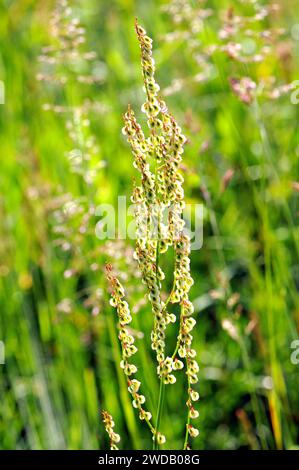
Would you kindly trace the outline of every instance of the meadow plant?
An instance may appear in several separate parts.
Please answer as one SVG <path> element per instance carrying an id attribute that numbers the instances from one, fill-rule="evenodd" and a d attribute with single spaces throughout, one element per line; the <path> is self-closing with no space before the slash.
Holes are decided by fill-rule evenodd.
<path id="1" fill-rule="evenodd" d="M 299 41 L 299 22 L 295 1 L 280 2 L 280 12 L 266 0 L 203 1 L 187 0 L 139 0 L 138 5 L 155 35 L 170 31 L 158 52 L 163 88 L 162 100 L 155 79 L 151 40 L 139 25 L 135 25 L 141 50 L 146 101 L 139 119 L 130 106 L 125 116 L 124 132 L 131 146 L 135 169 L 131 167 L 120 130 L 121 108 L 136 98 L 135 71 L 128 60 L 137 42 L 128 29 L 138 2 L 58 0 L 53 19 L 49 20 L 53 2 L 21 1 L 3 2 L 0 18 L 1 52 L 0 71 L 9 99 L 1 108 L 3 161 L 1 174 L 0 339 L 5 346 L 5 365 L 1 365 L 0 444 L 1 449 L 90 449 L 147 448 L 240 449 L 296 449 L 298 445 L 298 381 L 292 348 L 298 337 L 299 236 L 296 222 L 299 188 L 297 159 L 299 155 L 297 99 L 285 97 L 279 103 L 272 101 L 291 89 L 289 83 L 297 78 L 298 52 L 280 26 L 282 20 L 290 29 L 294 41 Z M 115 201 L 122 189 L 130 187 L 135 170 L 137 175 L 132 198 L 136 202 L 137 242 L 134 250 L 128 240 L 99 241 L 95 235 L 99 203 Z M 190 297 L 189 240 L 181 215 L 185 202 L 203 203 L 205 249 L 194 254 L 192 274 L 196 287 Z M 188 166 L 182 159 L 185 138 L 163 100 L 167 95 L 183 90 L 168 102 L 176 113 L 186 109 L 182 116 L 188 144 Z M 194 343 L 201 360 L 200 380 L 204 402 L 200 416 L 200 439 L 194 439 L 199 432 L 196 425 L 197 378 L 198 372 Z M 166 88 L 170 72 L 177 64 L 182 72 L 171 74 L 179 78 Z M 88 36 L 103 58 L 103 63 L 88 46 Z M 159 8 L 166 4 L 174 26 Z M 37 66 L 40 88 L 31 79 Z M 111 307 L 103 265 L 111 288 Z M 194 326 L 196 315 L 201 315 L 200 330 Z M 81 13 L 90 33 L 86 34 L 81 24 Z M 99 421 L 99 409 L 103 410 L 104 427 Z"/>
<path id="2" fill-rule="evenodd" d="M 84 182 L 90 186 L 95 181 L 98 172 L 104 165 L 104 161 L 99 158 L 100 149 L 95 136 L 91 128 L 91 112 L 102 113 L 105 108 L 101 103 L 96 101 L 92 103 L 80 93 L 81 99 L 72 102 L 72 98 L 67 104 L 55 97 L 63 97 L 64 94 L 74 96 L 73 90 L 77 88 L 96 86 L 102 83 L 104 78 L 97 55 L 94 51 L 87 51 L 85 45 L 86 41 L 85 28 L 80 24 L 80 20 L 74 13 L 67 0 L 58 0 L 50 21 L 50 30 L 51 44 L 43 48 L 39 58 L 41 69 L 37 76 L 38 80 L 45 83 L 51 94 L 51 102 L 45 103 L 43 107 L 45 111 L 51 111 L 64 116 L 64 123 L 72 146 L 67 155 L 72 171 L 82 176 Z"/>
<path id="3" fill-rule="evenodd" d="M 262 255 L 266 268 L 266 274 L 263 281 L 267 287 L 272 275 L 269 254 L 271 250 L 265 227 L 272 223 L 269 205 L 272 198 L 270 188 L 281 184 L 282 178 L 281 172 L 277 171 L 279 142 L 278 133 L 283 112 L 289 105 L 286 98 L 279 110 L 274 101 L 288 94 L 295 86 L 291 74 L 295 53 L 293 45 L 284 29 L 277 26 L 280 11 L 286 9 L 286 4 L 277 4 L 255 0 L 238 0 L 221 12 L 217 7 L 213 10 L 205 8 L 206 1 L 194 2 L 187 0 L 173 0 L 165 7 L 173 21 L 176 31 L 167 36 L 165 40 L 177 39 L 177 46 L 184 45 L 195 61 L 195 70 L 201 73 L 211 67 L 211 74 L 202 80 L 206 82 L 207 102 L 211 104 L 218 116 L 218 109 L 230 110 L 225 115 L 224 123 L 237 131 L 235 137 L 242 143 L 248 136 L 248 145 L 252 145 L 252 153 L 260 159 L 254 168 L 238 149 L 234 168 L 227 169 L 222 179 L 221 194 L 225 191 L 231 179 L 235 179 L 235 170 L 240 171 L 239 177 L 253 179 L 261 192 L 253 204 L 261 222 L 259 237 L 263 239 Z M 243 365 L 252 383 L 255 379 L 247 339 L 253 332 L 253 339 L 266 359 L 264 370 L 267 375 L 266 384 L 270 383 L 269 404 L 271 411 L 269 419 L 263 415 L 263 405 L 256 391 L 250 392 L 250 400 L 257 428 L 263 423 L 272 428 L 277 449 L 282 447 L 282 430 L 287 418 L 281 414 L 283 395 L 281 391 L 281 379 L 276 372 L 278 365 L 279 348 L 274 339 L 273 306 L 269 306 L 267 301 L 258 314 L 250 312 L 245 322 L 246 304 L 241 292 L 236 291 L 227 261 L 229 257 L 221 240 L 222 233 L 214 207 L 219 207 L 220 199 L 215 191 L 210 193 L 215 181 L 211 181 L 209 190 L 202 184 L 201 191 L 208 209 L 210 222 L 219 260 L 219 267 L 215 277 L 218 288 L 209 293 L 212 302 L 222 303 L 220 322 L 222 328 L 239 347 Z M 173 94 L 197 79 L 193 76 L 183 78 L 169 86 L 166 94 Z M 244 413 L 240 411 L 237 415 L 247 435 L 248 442 L 256 448 L 256 442 L 249 435 Z M 281 197 L 283 216 L 293 225 L 293 216 L 286 200 Z M 236 113 L 228 105 L 231 91 L 248 110 L 236 105 Z M 260 432 L 258 446 L 265 448 L 269 445 L 266 435 Z M 223 165 L 230 150 L 223 145 L 221 161 Z M 264 336 L 272 343 L 270 351 L 266 353 Z M 265 310 L 269 327 L 263 326 L 263 310 Z M 209 162 L 205 168 L 201 168 L 203 175 L 207 174 Z M 211 129 L 211 135 L 218 135 L 216 129 Z M 219 99 L 216 106 L 213 98 L 218 95 Z M 250 174 L 253 167 L 257 175 Z M 210 93 L 210 85 L 216 93 Z M 248 129 L 242 134 L 242 128 Z"/>
<path id="4" fill-rule="evenodd" d="M 104 76 L 98 73 L 102 68 L 96 53 L 86 49 L 86 32 L 74 10 L 67 0 L 58 0 L 49 23 L 50 45 L 44 47 L 39 57 L 41 71 L 36 77 L 44 86 L 44 92 L 48 92 L 50 100 L 42 106 L 44 110 L 60 116 L 66 133 L 66 141 L 70 146 L 66 154 L 71 172 L 77 175 L 78 183 L 76 193 L 68 191 L 64 187 L 52 188 L 47 195 L 46 208 L 46 216 L 50 224 L 53 246 L 57 248 L 65 261 L 62 275 L 65 280 L 76 279 L 78 287 L 73 297 L 61 298 L 57 304 L 58 319 L 61 319 L 61 314 L 72 314 L 78 302 L 92 317 L 97 317 L 103 309 L 104 302 L 101 265 L 107 257 L 114 259 L 114 267 L 121 279 L 127 281 L 129 293 L 133 287 L 129 281 L 139 275 L 138 271 L 132 269 L 131 261 L 133 256 L 133 251 L 123 240 L 111 240 L 99 245 L 95 239 L 96 212 L 96 201 L 101 199 L 101 194 L 98 196 L 104 162 L 101 158 L 101 152 L 97 137 L 92 130 L 91 122 L 94 114 L 98 115 L 107 110 L 99 101 L 92 102 L 84 97 L 92 94 L 94 87 L 98 87 L 104 81 Z M 79 87 L 80 91 L 74 101 L 72 97 Z M 140 305 L 136 305 L 136 313 Z"/>
<path id="5" fill-rule="evenodd" d="M 114 428 L 115 424 L 113 419 L 111 415 L 106 411 L 102 411 L 102 418 L 105 428 L 106 431 L 109 437 L 110 445 L 110 450 L 118 450 L 117 444 L 119 443 L 120 439 L 120 438 L 119 434 L 115 433 Z"/>
<path id="6" fill-rule="evenodd" d="M 295 86 L 291 83 L 278 83 L 277 78 L 267 72 L 265 64 L 269 64 L 267 69 L 272 70 L 273 58 L 279 63 L 283 65 L 288 80 L 287 73 L 292 52 L 291 44 L 286 41 L 286 32 L 283 28 L 272 26 L 275 16 L 279 10 L 280 6 L 276 4 L 263 4 L 257 0 L 238 0 L 224 11 L 219 12 L 205 6 L 207 0 L 200 0 L 195 6 L 191 0 L 173 0 L 163 8 L 171 18 L 175 27 L 175 31 L 163 36 L 167 42 L 177 41 L 185 44 L 199 69 L 195 76 L 177 79 L 167 88 L 166 93 L 171 94 L 177 92 L 191 82 L 208 82 L 216 78 L 219 68 L 219 63 L 223 61 L 232 62 L 228 75 L 234 69 L 234 76 L 229 76 L 229 83 L 234 93 L 244 103 L 251 104 L 256 97 L 261 96 L 270 99 L 276 99 L 290 92 Z M 261 75 L 259 67 L 263 63 L 263 72 Z"/>
<path id="7" fill-rule="evenodd" d="M 141 184 L 134 187 L 132 200 L 136 205 L 135 215 L 137 230 L 137 238 L 134 255 L 140 269 L 143 283 L 146 287 L 153 317 L 153 328 L 151 334 L 151 346 L 156 356 L 157 370 L 160 386 L 155 423 L 153 424 L 152 413 L 144 409 L 145 396 L 139 393 L 141 383 L 134 377 L 138 370 L 131 359 L 137 352 L 133 336 L 129 334 L 127 327 L 132 319 L 129 306 L 125 298 L 124 288 L 115 275 L 110 264 L 106 266 L 106 273 L 111 289 L 111 305 L 116 308 L 119 320 L 119 335 L 122 351 L 122 359 L 121 366 L 127 378 L 128 388 L 133 400 L 133 406 L 138 409 L 140 419 L 146 422 L 152 434 L 154 449 L 165 442 L 166 438 L 160 431 L 160 426 L 164 396 L 166 386 L 175 384 L 177 371 L 185 369 L 187 388 L 187 416 L 183 449 L 189 448 L 189 438 L 197 437 L 199 430 L 191 424 L 191 420 L 198 418 L 198 412 L 194 407 L 194 402 L 200 397 L 193 387 L 197 382 L 199 369 L 196 359 L 196 352 L 192 346 L 192 330 L 196 323 L 193 317 L 193 306 L 189 299 L 189 290 L 193 283 L 190 273 L 190 239 L 184 230 L 182 215 L 184 204 L 183 178 L 180 172 L 183 150 L 186 139 L 177 123 L 159 94 L 159 86 L 155 80 L 155 64 L 152 54 L 152 39 L 146 35 L 146 31 L 136 21 L 135 28 L 141 52 L 141 64 L 146 100 L 142 107 L 142 111 L 146 116 L 149 129 L 149 137 L 145 135 L 130 105 L 124 117 L 125 124 L 123 130 L 131 147 L 134 160 L 133 164 L 140 174 Z M 166 300 L 163 300 L 162 285 L 165 275 L 161 267 L 161 258 L 172 247 L 174 254 L 173 287 Z M 177 344 L 173 353 L 169 353 L 166 334 L 168 324 L 178 322 Z M 171 311 L 171 304 L 178 304 L 180 308 L 180 319 Z M 165 212 L 168 218 L 165 222 Z"/>

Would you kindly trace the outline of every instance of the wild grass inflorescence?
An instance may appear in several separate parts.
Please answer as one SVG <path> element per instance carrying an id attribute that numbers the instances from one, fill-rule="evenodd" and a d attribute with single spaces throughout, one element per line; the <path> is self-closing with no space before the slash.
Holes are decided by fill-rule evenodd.
<path id="1" fill-rule="evenodd" d="M 285 72 L 285 80 L 289 80 L 288 73 L 292 51 L 292 46 L 287 40 L 287 33 L 284 28 L 278 27 L 274 24 L 277 13 L 281 7 L 277 4 L 264 4 L 258 0 L 237 0 L 225 10 L 218 12 L 218 8 L 207 8 L 205 0 L 201 0 L 196 4 L 189 0 L 172 0 L 163 9 L 168 13 L 174 25 L 174 31 L 164 36 L 166 42 L 178 41 L 185 45 L 196 63 L 198 70 L 195 76 L 176 79 L 166 90 L 167 95 L 173 94 L 192 82 L 208 82 L 215 79 L 219 72 L 219 64 L 227 62 L 230 66 L 227 70 L 230 86 L 234 94 L 245 104 L 251 104 L 257 96 L 275 100 L 290 92 L 295 86 L 291 83 L 278 82 L 277 77 L 267 71 L 272 69 L 273 59 L 279 64 L 283 65 Z M 236 75 L 231 77 L 232 69 Z"/>
<path id="2" fill-rule="evenodd" d="M 191 424 L 191 420 L 198 418 L 198 412 L 194 407 L 194 402 L 199 399 L 199 393 L 192 388 L 198 381 L 198 365 L 196 359 L 196 352 L 192 346 L 192 331 L 196 322 L 192 316 L 193 306 L 189 299 L 189 290 L 193 283 L 190 271 L 190 237 L 185 233 L 182 215 L 185 204 L 184 200 L 183 181 L 180 169 L 186 139 L 177 123 L 159 94 L 160 87 L 155 80 L 155 64 L 152 54 L 152 39 L 146 35 L 146 31 L 136 22 L 135 28 L 141 51 L 141 63 L 146 100 L 142 107 L 142 111 L 146 116 L 149 129 L 149 137 L 145 135 L 130 105 L 124 117 L 125 124 L 123 130 L 131 147 L 134 160 L 134 166 L 140 174 L 141 181 L 140 185 L 135 185 L 131 199 L 135 206 L 135 214 L 137 237 L 134 255 L 142 275 L 142 281 L 146 287 L 153 317 L 153 328 L 151 334 L 151 346 L 156 356 L 158 377 L 160 384 L 155 424 L 153 424 L 152 413 L 145 409 L 145 396 L 139 392 L 142 384 L 136 379 L 137 369 L 132 359 L 137 352 L 133 336 L 127 331 L 132 319 L 129 306 L 125 298 L 124 288 L 113 272 L 112 264 L 106 265 L 106 273 L 111 289 L 111 305 L 117 309 L 119 321 L 119 338 L 122 350 L 122 359 L 121 366 L 127 378 L 128 390 L 132 397 L 134 408 L 138 409 L 140 419 L 146 422 L 152 434 L 154 449 L 166 442 L 166 437 L 160 431 L 165 387 L 176 382 L 176 371 L 185 369 L 187 386 L 187 413 L 185 435 L 183 449 L 189 448 L 189 437 L 197 437 L 199 430 Z M 162 282 L 166 277 L 161 267 L 161 258 L 171 247 L 174 253 L 173 287 L 168 296 L 164 301 Z M 178 322 L 177 344 L 173 352 L 169 354 L 166 334 L 168 324 Z M 180 308 L 179 321 L 171 309 L 171 304 L 178 304 Z"/>
<path id="3" fill-rule="evenodd" d="M 114 428 L 115 424 L 113 419 L 111 415 L 106 411 L 102 411 L 102 418 L 105 428 L 105 429 L 108 434 L 110 442 L 110 449 L 113 450 L 118 450 L 117 444 L 119 443 L 120 439 L 120 438 L 119 434 L 115 433 Z"/>
<path id="4" fill-rule="evenodd" d="M 96 137 L 92 131 L 91 120 L 92 112 L 102 113 L 105 108 L 99 101 L 92 103 L 89 99 L 84 97 L 83 89 L 91 92 L 91 88 L 103 83 L 104 78 L 100 72 L 100 63 L 96 53 L 86 49 L 86 31 L 67 0 L 58 0 L 50 21 L 50 28 L 51 44 L 43 48 L 39 58 L 41 69 L 36 78 L 47 86 L 51 94 L 51 102 L 45 103 L 43 107 L 45 111 L 52 111 L 63 116 L 64 123 L 71 146 L 67 154 L 72 171 L 81 176 L 85 184 L 90 186 L 96 180 L 99 171 L 104 166 L 105 162 L 99 158 L 100 150 Z M 77 99 L 75 92 L 80 86 L 80 92 Z M 68 101 L 65 105 L 64 96 L 68 96 Z"/>

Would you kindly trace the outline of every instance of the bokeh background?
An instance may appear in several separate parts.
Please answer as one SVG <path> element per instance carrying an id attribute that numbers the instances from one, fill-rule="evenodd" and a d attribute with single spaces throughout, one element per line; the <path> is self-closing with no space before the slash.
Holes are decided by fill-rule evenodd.
<path id="1" fill-rule="evenodd" d="M 298 105 L 291 102 L 291 90 L 276 88 L 298 79 L 299 12 L 295 0 L 275 2 L 281 7 L 252 28 L 260 32 L 284 27 L 286 32 L 269 41 L 270 53 L 258 63 L 241 63 L 220 50 L 207 59 L 201 53 L 218 41 L 222 11 L 252 14 L 251 6 L 235 0 L 207 1 L 205 7 L 196 1 L 180 1 L 177 10 L 164 11 L 171 2 L 159 0 L 70 0 L 71 12 L 64 5 L 51 23 L 56 3 L 48 0 L 0 0 L 0 79 L 5 85 L 5 102 L 0 108 L 1 156 L 0 187 L 0 340 L 5 344 L 5 364 L 0 364 L 0 449 L 108 449 L 108 444 L 100 417 L 101 408 L 113 414 L 123 449 L 151 448 L 151 439 L 131 405 L 121 369 L 116 316 L 109 304 L 103 269 L 105 261 L 111 261 L 123 279 L 134 314 L 133 326 L 139 349 L 139 373 L 150 409 L 155 410 L 158 386 L 150 343 L 151 317 L 132 258 L 133 240 L 103 242 L 94 235 L 98 220 L 93 208 L 102 203 L 117 205 L 117 195 L 130 195 L 136 175 L 129 148 L 121 132 L 123 113 L 130 102 L 143 122 L 140 110 L 143 99 L 139 52 L 134 30 L 135 16 L 153 38 L 158 80 L 169 107 L 188 138 L 184 162 L 186 201 L 204 204 L 204 246 L 191 254 L 192 272 L 195 282 L 191 292 L 197 323 L 193 336 L 200 366 L 199 436 L 192 445 L 196 449 L 269 449 L 298 447 L 299 397 L 299 366 L 291 362 L 291 342 L 298 339 L 299 301 L 298 160 L 299 156 Z M 182 448 L 186 400 L 183 380 L 174 387 L 168 387 L 161 429 L 169 437 L 165 448 Z M 240 97 L 231 88 L 242 77 L 251 77 L 261 91 L 256 99 L 250 90 Z M 247 35 L 239 40 L 246 56 L 257 54 L 264 43 Z M 52 61 L 62 39 L 67 50 L 79 52 Z M 164 289 L 171 287 L 172 262 L 167 257 L 164 264 L 169 280 Z M 201 21 L 201 8 L 213 8 L 213 15 Z M 168 342 L 175 345 L 176 328 L 170 327 Z M 85 29 L 76 32 L 77 22 L 65 27 L 73 16 Z"/>

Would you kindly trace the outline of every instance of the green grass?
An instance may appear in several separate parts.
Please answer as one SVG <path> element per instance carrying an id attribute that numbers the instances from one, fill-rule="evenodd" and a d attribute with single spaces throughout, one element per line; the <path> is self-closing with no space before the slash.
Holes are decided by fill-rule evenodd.
<path id="1" fill-rule="evenodd" d="M 59 193 L 87 196 L 95 205 L 101 202 L 116 204 L 118 195 L 131 195 L 134 173 L 131 152 L 121 134 L 122 116 L 129 101 L 138 111 L 142 102 L 139 50 L 134 31 L 135 15 L 153 39 L 158 81 L 163 91 L 173 79 L 197 74 L 197 67 L 184 43 L 164 43 L 163 35 L 173 30 L 173 24 L 161 9 L 162 1 L 88 0 L 74 3 L 86 29 L 88 49 L 95 50 L 106 74 L 102 85 L 83 86 L 75 83 L 65 89 L 61 97 L 35 78 L 41 67 L 37 60 L 42 47 L 50 43 L 48 24 L 54 2 L 29 0 L 2 1 L 0 5 L 0 78 L 6 86 L 6 103 L 0 107 L 1 156 L 0 193 L 0 340 L 5 343 L 6 363 L 0 366 L 0 449 L 106 449 L 108 444 L 100 418 L 100 409 L 108 409 L 115 419 L 117 432 L 121 434 L 120 448 L 150 448 L 152 444 L 147 431 L 132 408 L 125 381 L 119 366 L 120 352 L 117 336 L 115 313 L 108 303 L 103 267 L 110 254 L 93 252 L 103 245 L 92 233 L 96 219 L 91 221 L 91 234 L 80 239 L 77 256 L 68 256 L 54 245 L 53 201 Z M 296 128 L 299 115 L 298 106 L 291 104 L 289 94 L 276 101 L 262 99 L 250 106 L 243 105 L 230 90 L 227 78 L 241 73 L 236 65 L 217 56 L 215 63 L 219 76 L 205 84 L 190 84 L 166 100 L 189 140 L 185 153 L 185 164 L 191 170 L 184 175 L 187 202 L 204 203 L 204 240 L 202 250 L 191 252 L 192 274 L 195 280 L 191 295 L 196 311 L 197 326 L 193 336 L 200 366 L 200 437 L 193 442 L 196 449 L 291 448 L 298 446 L 299 370 L 290 360 L 292 340 L 298 338 L 299 310 L 299 268 L 298 193 L 292 189 L 292 182 L 298 181 L 299 135 Z M 42 110 L 43 103 L 58 100 L 63 104 L 81 102 L 85 97 L 106 106 L 104 113 L 91 115 L 91 127 L 99 146 L 99 159 L 107 161 L 90 190 L 71 171 L 64 153 L 71 148 L 63 117 Z M 149 340 L 152 320 L 144 306 L 133 319 L 133 327 L 145 335 L 139 341 L 139 374 L 152 410 L 156 410 L 159 386 Z M 160 431 L 168 434 L 167 448 L 182 448 L 184 437 L 185 401 L 184 384 L 179 381 L 176 389 L 166 387 Z M 298 79 L 298 43 L 294 39 L 293 56 L 288 68 L 272 60 L 269 71 L 283 81 Z M 99 315 L 93 316 L 85 305 L 81 290 L 87 287 L 104 289 Z M 275 22 L 289 29 L 299 21 L 294 2 L 288 2 Z M 141 297 L 137 289 L 139 282 L 133 275 L 134 269 L 121 260 L 121 268 L 127 272 L 131 306 Z M 229 319 L 239 331 L 239 340 L 232 338 L 222 327 L 223 319 Z M 59 312 L 56 305 L 67 297 L 73 302 L 70 314 Z M 221 191 L 222 177 L 229 168 L 235 173 L 226 191 Z M 240 293 L 239 308 L 227 307 L 227 299 L 235 292 Z M 66 280 L 62 274 L 71 265 L 78 267 L 78 275 Z M 199 130 L 187 127 L 185 117 L 188 110 Z M 217 32 L 207 27 L 204 42 L 209 43 Z M 94 273 L 87 267 L 96 256 L 100 269 Z M 223 290 L 224 297 L 217 299 L 209 292 Z M 176 332 L 174 328 L 169 339 L 175 348 Z M 228 2 L 211 2 L 218 10 Z M 210 141 L 207 151 L 200 150 L 204 141 Z M 262 66 L 257 71 L 259 79 L 265 72 Z M 171 280 L 170 263 L 164 266 Z M 203 186 L 210 196 L 204 197 Z"/>

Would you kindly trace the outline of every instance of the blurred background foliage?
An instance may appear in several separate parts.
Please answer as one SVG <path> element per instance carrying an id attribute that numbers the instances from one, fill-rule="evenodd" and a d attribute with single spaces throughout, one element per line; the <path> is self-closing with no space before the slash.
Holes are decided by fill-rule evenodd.
<path id="1" fill-rule="evenodd" d="M 213 76 L 202 81 L 194 79 L 200 71 L 194 53 L 213 43 L 219 31 L 214 17 L 205 20 L 203 32 L 195 29 L 190 37 L 166 35 L 191 26 L 178 21 L 162 8 L 171 2 L 156 0 L 75 0 L 70 3 L 74 15 L 86 29 L 82 51 L 95 51 L 95 57 L 72 63 L 62 60 L 53 76 L 68 77 L 60 83 L 44 80 L 41 74 L 50 73 L 51 61 L 43 60 L 43 47 L 58 45 L 49 24 L 56 3 L 48 0 L 0 0 L 0 78 L 5 84 L 5 104 L 0 106 L 1 146 L 0 198 L 1 232 L 0 257 L 0 339 L 5 345 L 5 364 L 0 366 L 0 448 L 5 449 L 105 449 L 108 445 L 98 412 L 104 408 L 112 414 L 122 438 L 121 448 L 147 448 L 151 446 L 149 435 L 132 408 L 119 364 L 120 352 L 118 344 L 115 313 L 109 305 L 103 270 L 105 261 L 111 261 L 121 274 L 135 312 L 133 324 L 139 347 L 139 374 L 150 405 L 155 410 L 158 386 L 149 338 L 152 321 L 131 256 L 133 241 L 102 242 L 93 234 L 98 220 L 93 209 L 100 203 L 112 203 L 116 208 L 118 195 L 131 195 L 135 173 L 130 150 L 121 134 L 122 116 L 129 102 L 138 113 L 143 100 L 139 52 L 134 29 L 135 15 L 153 39 L 158 82 L 167 92 L 167 104 L 188 137 L 184 169 L 186 201 L 204 204 L 204 246 L 191 254 L 192 271 L 195 281 L 191 294 L 195 306 L 197 325 L 194 335 L 200 366 L 200 436 L 194 442 L 195 449 L 292 448 L 298 447 L 299 397 L 298 367 L 290 362 L 291 342 L 298 337 L 299 303 L 298 159 L 299 155 L 298 106 L 292 104 L 289 92 L 275 100 L 261 96 L 246 105 L 231 89 L 231 79 L 249 76 L 257 82 L 272 75 L 281 83 L 290 83 L 298 78 L 299 16 L 296 1 L 279 2 L 280 10 L 265 20 L 266 28 L 278 25 L 286 29 L 286 35 L 275 42 L 269 59 L 253 65 L 245 66 L 218 53 L 214 57 Z M 175 387 L 168 387 L 161 429 L 169 438 L 165 448 L 182 448 L 185 411 L 184 383 L 180 381 Z M 92 153 L 87 170 L 76 172 L 70 163 L 76 139 Z M 246 9 L 238 0 L 207 1 L 217 14 L 230 7 Z M 171 326 L 169 342 L 175 344 L 176 330 Z M 172 265 L 169 259 L 164 266 L 171 280 Z M 198 2 L 186 0 L 185 4 L 197 9 Z M 175 87 L 172 80 L 182 80 L 180 87 Z"/>

